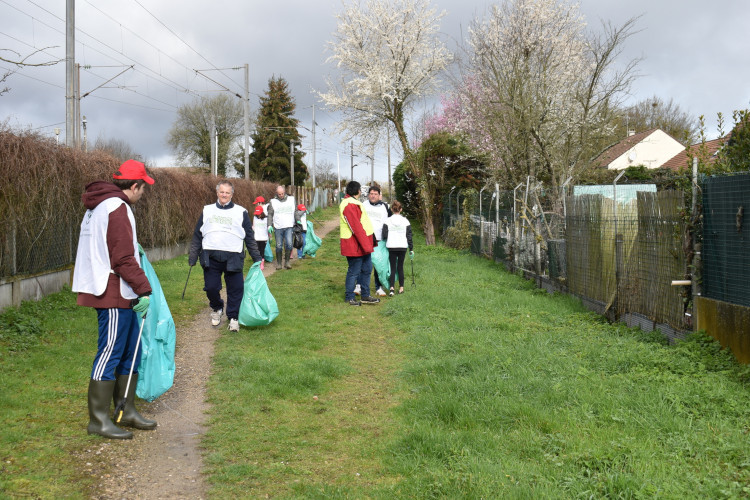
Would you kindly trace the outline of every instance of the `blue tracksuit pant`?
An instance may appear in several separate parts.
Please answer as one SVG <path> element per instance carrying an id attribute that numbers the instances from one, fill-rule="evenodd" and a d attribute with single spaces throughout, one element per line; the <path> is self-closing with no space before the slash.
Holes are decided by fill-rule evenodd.
<path id="1" fill-rule="evenodd" d="M 116 308 L 102 309 L 97 308 L 98 326 L 99 334 L 98 347 L 92 370 L 91 379 L 96 380 L 115 380 L 115 374 L 129 374 L 134 354 L 136 358 L 133 373 L 138 373 L 138 369 L 142 350 L 140 346 L 136 354 L 135 349 L 139 335 L 141 321 L 136 313 L 131 309 Z"/>

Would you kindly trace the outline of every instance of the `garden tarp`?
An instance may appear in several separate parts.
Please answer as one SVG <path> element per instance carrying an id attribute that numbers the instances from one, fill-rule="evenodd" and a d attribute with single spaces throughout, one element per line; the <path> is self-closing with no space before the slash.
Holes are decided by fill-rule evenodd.
<path id="1" fill-rule="evenodd" d="M 321 238 L 316 235 L 314 231 L 312 221 L 307 221 L 307 235 L 303 253 L 312 257 L 315 257 L 316 253 L 322 244 Z"/>
<path id="2" fill-rule="evenodd" d="M 173 319 L 156 273 L 145 255 L 141 255 L 141 265 L 148 279 L 152 290 L 148 312 L 145 318 L 141 340 L 142 355 L 138 370 L 139 374 L 136 390 L 137 396 L 150 402 L 166 392 L 173 384 L 175 365 L 174 357 L 176 340 L 176 331 Z"/>
<path id="3" fill-rule="evenodd" d="M 270 324 L 278 315 L 279 311 L 277 303 L 270 291 L 260 266 L 260 262 L 255 262 L 251 267 L 245 280 L 244 287 L 244 293 L 240 308 L 238 320 L 241 325 L 246 326 L 261 326 Z"/>

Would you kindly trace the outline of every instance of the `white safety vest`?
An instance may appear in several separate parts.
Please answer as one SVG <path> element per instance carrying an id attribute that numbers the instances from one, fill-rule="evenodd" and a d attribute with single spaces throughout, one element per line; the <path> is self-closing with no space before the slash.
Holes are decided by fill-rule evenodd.
<path id="1" fill-rule="evenodd" d="M 254 239 L 257 241 L 268 241 L 269 237 L 268 232 L 268 226 L 267 224 L 268 220 L 267 216 L 261 219 L 254 215 L 253 222 Z"/>
<path id="2" fill-rule="evenodd" d="M 243 251 L 243 243 L 246 233 L 242 226 L 243 220 L 244 208 L 235 204 L 231 209 L 220 209 L 214 204 L 204 206 L 203 213 L 203 224 L 201 227 L 201 232 L 203 236 L 202 246 L 204 250 L 218 250 L 239 253 Z"/>
<path id="3" fill-rule="evenodd" d="M 388 212 L 385 204 L 381 203 L 377 205 L 373 205 L 367 200 L 362 204 L 372 223 L 375 237 L 378 241 L 382 240 L 382 227 L 388 217 Z"/>
<path id="4" fill-rule="evenodd" d="M 296 207 L 294 197 L 287 195 L 286 201 L 282 202 L 276 198 L 272 198 L 270 202 L 274 210 L 274 214 L 272 224 L 277 229 L 291 228 L 294 224 L 294 211 Z"/>
<path id="5" fill-rule="evenodd" d="M 107 242 L 107 231 L 110 214 L 121 206 L 125 204 L 133 235 L 134 257 L 140 266 L 140 257 L 137 247 L 135 220 L 130 206 L 121 198 L 113 197 L 103 201 L 92 210 L 87 210 L 82 221 L 74 271 L 72 288 L 73 292 L 91 294 L 97 297 L 105 293 L 110 274 L 114 272 L 110 265 L 110 257 Z M 135 299 L 137 295 L 126 281 L 120 277 L 120 295 L 126 299 Z"/>
<path id="6" fill-rule="evenodd" d="M 395 214 L 385 220 L 385 223 L 388 227 L 388 238 L 385 246 L 390 249 L 391 248 L 399 249 L 408 248 L 408 242 L 406 236 L 406 229 L 410 224 L 408 220 L 399 214 Z"/>

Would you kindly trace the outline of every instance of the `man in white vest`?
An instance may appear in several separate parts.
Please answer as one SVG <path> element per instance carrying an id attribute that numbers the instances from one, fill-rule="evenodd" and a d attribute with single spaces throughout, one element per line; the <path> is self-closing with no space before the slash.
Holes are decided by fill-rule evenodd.
<path id="1" fill-rule="evenodd" d="M 372 183 L 369 188 L 368 193 L 368 199 L 363 202 L 363 208 L 368 215 L 373 226 L 375 242 L 374 242 L 375 247 L 382 239 L 382 229 L 386 219 L 392 215 L 390 208 L 382 199 L 381 189 L 376 183 Z M 374 279 L 376 291 L 376 295 L 381 296 L 387 295 L 378 276 L 377 270 L 373 269 L 374 273 Z M 359 293 L 356 287 L 354 292 L 359 295 Z"/>
<path id="2" fill-rule="evenodd" d="M 140 265 L 142 250 L 137 242 L 135 220 L 130 205 L 136 204 L 143 194 L 147 185 L 155 182 L 146 172 L 144 164 L 131 159 L 122 164 L 113 175 L 113 182 L 96 181 L 87 185 L 81 199 L 87 210 L 82 221 L 74 271 L 72 290 L 78 293 L 77 305 L 96 308 L 98 320 L 98 348 L 93 365 L 88 392 L 89 422 L 87 432 L 113 439 L 130 439 L 134 434 L 115 425 L 108 415 L 113 398 L 117 405 L 125 397 L 126 403 L 120 425 L 146 430 L 157 428 L 157 422 L 145 418 L 136 411 L 134 403 L 141 349 L 135 350 L 140 330 L 138 316 L 143 317 L 148 309 L 152 290 L 145 274 Z M 132 365 L 133 373 L 129 387 L 127 382 Z"/>
<path id="3" fill-rule="evenodd" d="M 285 187 L 280 184 L 276 190 L 276 196 L 272 198 L 267 206 L 268 223 L 274 230 L 276 245 L 276 269 L 282 269 L 282 248 L 283 250 L 284 262 L 283 267 L 287 269 L 291 269 L 290 258 L 292 247 L 293 225 L 300 220 L 295 214 L 296 205 L 294 197 L 286 194 Z"/>
<path id="4" fill-rule="evenodd" d="M 189 266 L 194 266 L 199 259 L 204 272 L 204 287 L 211 309 L 211 325 L 217 327 L 220 323 L 225 304 L 220 294 L 222 288 L 221 279 L 223 273 L 227 291 L 226 312 L 229 330 L 235 332 L 239 331 L 238 315 L 244 292 L 243 268 L 245 257 L 243 241 L 254 263 L 259 262 L 262 258 L 255 240 L 250 216 L 245 208 L 231 202 L 234 190 L 231 182 L 224 180 L 216 184 L 217 199 L 216 203 L 205 206 L 195 228 L 189 252 Z"/>

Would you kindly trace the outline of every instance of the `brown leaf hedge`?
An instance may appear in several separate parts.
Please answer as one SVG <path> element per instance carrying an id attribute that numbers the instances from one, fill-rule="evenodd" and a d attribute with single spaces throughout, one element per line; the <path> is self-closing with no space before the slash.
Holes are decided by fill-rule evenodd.
<path id="1" fill-rule="evenodd" d="M 100 151 L 84 152 L 58 145 L 53 140 L 32 132 L 18 132 L 0 127 L 0 277 L 23 272 L 35 272 L 57 266 L 69 264 L 74 258 L 79 225 L 84 212 L 81 196 L 87 184 L 97 180 L 109 180 L 120 164 L 114 157 Z M 220 179 L 199 169 L 171 168 L 149 168 L 148 173 L 156 180 L 134 208 L 139 242 L 146 248 L 168 246 L 189 240 L 203 206 L 216 200 L 215 187 Z M 272 197 L 276 186 L 271 183 L 240 179 L 230 179 L 236 188 L 233 201 L 251 210 L 256 196 Z M 34 263 L 41 260 L 46 263 Z"/>

